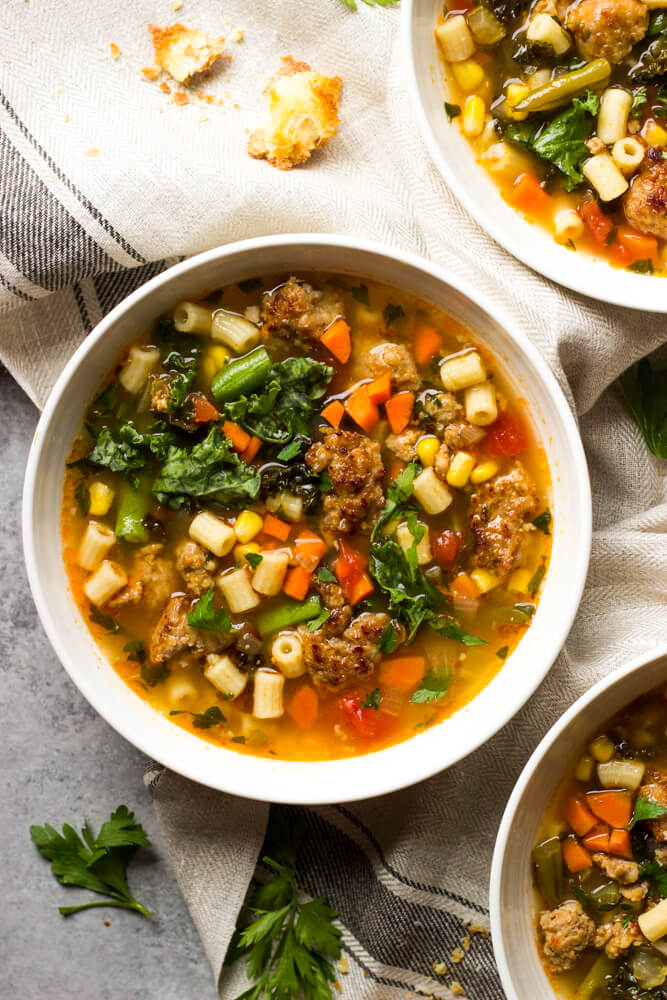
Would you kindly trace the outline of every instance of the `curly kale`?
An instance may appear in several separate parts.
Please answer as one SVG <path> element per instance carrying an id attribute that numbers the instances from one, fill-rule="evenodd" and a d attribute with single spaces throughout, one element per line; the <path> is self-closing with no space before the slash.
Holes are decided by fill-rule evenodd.
<path id="1" fill-rule="evenodd" d="M 667 1000 L 667 986 L 660 986 L 647 990 L 642 988 L 632 973 L 627 962 L 622 962 L 606 981 L 607 996 L 615 1000 Z"/>
<path id="2" fill-rule="evenodd" d="M 501 23 L 506 24 L 516 19 L 530 5 L 523 0 L 487 0 L 484 4 L 495 16 Z"/>
<path id="3" fill-rule="evenodd" d="M 667 82 L 667 36 L 660 34 L 644 51 L 638 61 L 631 69 L 629 75 L 631 80 L 636 83 L 654 82 L 658 84 L 662 82 Z"/>

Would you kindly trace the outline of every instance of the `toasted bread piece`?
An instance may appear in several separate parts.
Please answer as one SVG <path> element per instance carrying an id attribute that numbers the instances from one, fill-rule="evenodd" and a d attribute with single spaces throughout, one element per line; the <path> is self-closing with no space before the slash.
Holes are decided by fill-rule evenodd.
<path id="1" fill-rule="evenodd" d="M 151 33 L 155 52 L 156 61 L 174 80 L 187 85 L 193 76 L 209 69 L 224 52 L 224 38 L 220 37 L 215 38 L 197 30 L 186 28 L 183 24 L 177 23 L 163 28 L 151 24 L 147 25 Z"/>
<path id="2" fill-rule="evenodd" d="M 340 77 L 327 77 L 313 71 L 307 63 L 295 61 L 290 55 L 282 58 L 281 68 L 268 83 L 266 90 L 269 103 L 269 125 L 253 132 L 249 139 L 248 152 L 253 158 L 264 158 L 277 169 L 287 170 L 308 160 L 313 150 L 323 147 L 336 135 L 338 124 L 338 103 L 342 81 Z"/>

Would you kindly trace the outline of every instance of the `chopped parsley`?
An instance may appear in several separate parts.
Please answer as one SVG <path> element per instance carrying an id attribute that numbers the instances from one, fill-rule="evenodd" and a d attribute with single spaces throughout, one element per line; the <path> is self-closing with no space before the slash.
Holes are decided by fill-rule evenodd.
<path id="1" fill-rule="evenodd" d="M 328 620 L 331 615 L 331 611 L 327 608 L 323 608 L 316 618 L 310 621 L 308 625 L 308 631 L 312 633 L 318 629 Z"/>
<path id="2" fill-rule="evenodd" d="M 509 646 L 504 646 L 496 651 L 496 656 L 502 660 L 506 659 L 509 653 Z"/>
<path id="3" fill-rule="evenodd" d="M 378 649 L 380 652 L 389 653 L 393 652 L 396 648 L 397 644 L 397 636 L 392 622 L 389 622 L 382 631 L 378 643 Z"/>
<path id="4" fill-rule="evenodd" d="M 639 427 L 651 452 L 659 458 L 667 458 L 667 362 L 644 359 L 620 376 L 619 385 L 627 408 Z"/>
<path id="5" fill-rule="evenodd" d="M 119 624 L 111 615 L 101 612 L 96 606 L 92 605 L 90 611 L 89 620 L 96 625 L 104 629 L 107 633 L 112 634 L 116 633 L 121 629 Z"/>
<path id="6" fill-rule="evenodd" d="M 539 589 L 545 575 L 546 571 L 544 563 L 540 563 L 528 584 L 528 591 L 531 597 L 534 597 Z"/>
<path id="7" fill-rule="evenodd" d="M 667 898 L 667 871 L 656 859 L 643 861 L 640 868 L 640 878 L 646 878 L 652 881 L 656 887 L 662 898 Z"/>
<path id="8" fill-rule="evenodd" d="M 81 514 L 84 519 L 88 515 L 90 508 L 91 501 L 90 492 L 86 482 L 86 476 L 82 476 L 79 480 L 74 491 L 74 496 Z"/>
<path id="9" fill-rule="evenodd" d="M 366 285 L 362 284 L 358 286 L 353 286 L 350 290 L 352 297 L 357 301 L 366 306 L 369 306 L 369 293 Z"/>
<path id="10" fill-rule="evenodd" d="M 259 553 L 247 552 L 244 557 L 248 564 L 254 569 L 263 561 L 263 556 Z"/>
<path id="11" fill-rule="evenodd" d="M 188 614 L 188 623 L 195 628 L 221 633 L 225 633 L 231 631 L 231 622 L 226 612 L 223 608 L 216 610 L 213 604 L 214 588 L 208 588 L 196 602 L 193 609 Z"/>
<path id="12" fill-rule="evenodd" d="M 320 474 L 318 483 L 320 492 L 325 493 L 331 492 L 333 489 L 333 485 L 329 473 L 325 470 Z"/>
<path id="13" fill-rule="evenodd" d="M 446 102 L 444 102 L 444 108 L 448 118 L 450 122 L 456 117 L 460 116 L 461 112 L 461 108 L 458 104 Z"/>
<path id="14" fill-rule="evenodd" d="M 337 583 L 337 579 L 333 572 L 329 569 L 325 567 L 321 567 L 318 571 L 317 576 L 318 582 L 323 583 Z"/>
<path id="15" fill-rule="evenodd" d="M 630 264 L 627 269 L 635 273 L 651 275 L 654 269 L 652 260 L 648 257 L 647 259 L 637 260 Z"/>
<path id="16" fill-rule="evenodd" d="M 550 509 L 548 507 L 532 520 L 532 524 L 539 530 L 548 536 L 551 534 L 550 525 L 551 527 L 552 517 Z"/>
<path id="17" fill-rule="evenodd" d="M 431 671 L 422 678 L 420 685 L 412 695 L 410 699 L 411 703 L 430 703 L 438 701 L 446 695 L 452 678 L 449 676 L 439 677 Z"/>
<path id="18" fill-rule="evenodd" d="M 258 277 L 252 277 L 237 283 L 238 288 L 245 294 L 249 294 L 262 288 L 262 280 Z"/>
<path id="19" fill-rule="evenodd" d="M 360 700 L 360 707 L 362 708 L 373 709 L 378 712 L 381 702 L 382 696 L 379 687 L 376 687 L 373 691 L 366 693 L 365 698 Z"/>
<path id="20" fill-rule="evenodd" d="M 386 328 L 389 328 L 397 324 L 400 320 L 404 318 L 405 314 L 404 310 L 400 304 L 388 303 L 383 310 L 383 317 Z"/>
<path id="21" fill-rule="evenodd" d="M 667 807 L 660 804 L 648 798 L 640 796 L 636 800 L 631 821 L 628 827 L 631 830 L 637 822 L 656 819 L 661 817 L 667 815 Z"/>

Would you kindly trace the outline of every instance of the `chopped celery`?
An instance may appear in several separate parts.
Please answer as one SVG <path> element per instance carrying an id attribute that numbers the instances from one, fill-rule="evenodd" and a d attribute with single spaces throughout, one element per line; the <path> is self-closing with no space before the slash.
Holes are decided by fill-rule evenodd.
<path id="1" fill-rule="evenodd" d="M 538 845 L 534 848 L 533 855 L 539 887 L 546 901 L 552 906 L 557 905 L 561 898 L 563 886 L 563 864 L 561 850 L 561 843 L 559 837 L 552 837 Z"/>
<path id="2" fill-rule="evenodd" d="M 604 990 L 606 978 L 614 971 L 617 964 L 603 953 L 595 962 L 575 993 L 575 1000 L 592 1000 L 596 992 Z"/>

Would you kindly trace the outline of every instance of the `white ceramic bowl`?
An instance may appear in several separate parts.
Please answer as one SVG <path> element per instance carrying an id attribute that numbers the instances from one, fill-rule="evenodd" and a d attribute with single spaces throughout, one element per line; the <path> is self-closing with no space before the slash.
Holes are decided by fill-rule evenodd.
<path id="1" fill-rule="evenodd" d="M 667 643 L 657 649 L 634 660 L 601 681 L 574 703 L 545 736 L 524 768 L 505 810 L 496 841 L 490 881 L 490 914 L 493 946 L 503 986 L 508 1000 L 553 1000 L 558 995 L 544 971 L 538 954 L 531 865 L 531 856 L 540 820 L 559 782 L 575 764 L 587 742 L 609 718 L 629 703 L 667 680 Z"/>
<path id="2" fill-rule="evenodd" d="M 527 265 L 566 287 L 605 302 L 651 311 L 667 312 L 667 279 L 642 275 L 615 268 L 582 252 L 574 252 L 557 244 L 541 226 L 530 224 L 503 200 L 496 185 L 483 167 L 477 164 L 473 150 L 456 125 L 449 122 L 443 106 L 446 96 L 443 84 L 443 67 L 434 32 L 438 17 L 442 12 L 442 0 L 402 0 L 402 45 L 407 71 L 409 97 L 424 140 L 443 179 L 472 216 L 498 243 Z"/>
<path id="3" fill-rule="evenodd" d="M 45 407 L 28 460 L 24 492 L 24 548 L 30 583 L 41 619 L 55 651 L 84 696 L 114 728 L 144 752 L 187 777 L 215 788 L 257 799 L 308 803 L 350 800 L 387 792 L 425 778 L 457 761 L 484 742 L 517 712 L 546 674 L 560 650 L 575 615 L 587 571 L 591 537 L 591 502 L 586 464 L 576 425 L 554 377 L 534 347 L 472 289 L 412 255 L 355 239 L 313 235 L 291 235 L 256 239 L 208 251 L 157 276 L 116 307 L 85 340 L 63 371 Z M 72 599 L 61 555 L 60 504 L 65 462 L 83 413 L 98 385 L 132 338 L 178 301 L 251 276 L 280 271 L 300 272 L 320 270 L 364 276 L 404 288 L 444 309 L 477 332 L 505 367 L 518 393 L 528 401 L 530 418 L 547 454 L 553 485 L 554 538 L 551 562 L 534 622 L 496 678 L 464 709 L 445 722 L 401 744 L 369 755 L 331 762 L 295 763 L 257 758 L 216 747 L 175 726 L 130 691 L 102 656 Z"/>

